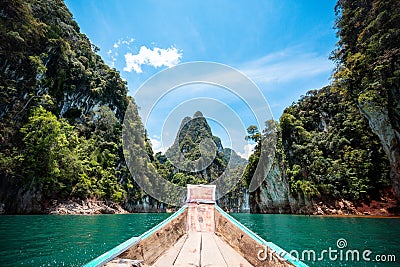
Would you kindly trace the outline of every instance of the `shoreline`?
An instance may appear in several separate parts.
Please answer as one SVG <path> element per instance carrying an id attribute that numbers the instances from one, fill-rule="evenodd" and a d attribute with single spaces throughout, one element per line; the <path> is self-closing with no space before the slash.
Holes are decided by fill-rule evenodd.
<path id="1" fill-rule="evenodd" d="M 349 201 L 341 200 L 336 203 L 327 203 L 321 202 L 313 204 L 312 208 L 295 210 L 291 213 L 251 213 L 254 214 L 285 214 L 303 216 L 316 216 L 342 218 L 400 218 L 400 208 L 395 200 L 391 199 L 388 201 L 373 201 L 368 204 L 363 203 L 356 205 Z M 41 204 L 42 209 L 35 212 L 19 213 L 9 213 L 5 212 L 4 205 L 0 205 L 1 210 L 0 215 L 87 215 L 110 214 L 125 214 L 148 213 L 172 213 L 177 209 L 173 208 L 169 208 L 162 210 L 130 210 L 124 209 L 121 205 L 111 201 L 101 201 L 94 199 L 87 199 L 85 200 L 69 200 L 63 201 L 53 200 Z"/>
<path id="2" fill-rule="evenodd" d="M 66 210 L 62 209 L 61 211 L 52 211 L 48 212 L 48 211 L 41 213 L 8 213 L 0 214 L 0 216 L 15 215 L 53 215 L 57 216 L 58 215 L 62 216 L 67 215 L 80 215 L 84 216 L 101 215 L 114 215 L 129 214 L 152 213 L 158 213 L 173 214 L 173 212 L 164 211 L 156 212 L 131 212 L 121 209 L 124 211 L 111 211 L 112 208 L 108 207 L 109 209 L 105 211 L 97 210 L 92 212 L 84 211 Z M 324 218 L 322 217 L 343 218 L 354 218 L 387 219 L 400 219 L 400 215 L 396 214 L 380 215 L 372 215 L 350 214 L 309 214 L 287 213 L 258 213 L 236 212 L 227 212 L 230 214 L 255 214 L 278 215 L 287 215 L 307 217 L 319 217 Z"/>
<path id="3" fill-rule="evenodd" d="M 44 215 L 88 215 L 111 214 L 129 214 L 129 212 L 122 208 L 119 204 L 112 202 L 101 201 L 93 200 L 88 200 L 74 201 L 72 200 L 59 202 L 54 200 L 48 207 L 44 209 Z"/>
<path id="4" fill-rule="evenodd" d="M 340 215 L 334 214 L 330 215 L 328 214 L 326 215 L 312 215 L 315 216 L 329 217 L 346 218 L 376 218 L 393 219 L 400 219 L 400 215 L 363 215 L 350 214 L 348 215 Z"/>
<path id="5" fill-rule="evenodd" d="M 396 214 L 380 215 L 371 215 L 353 214 L 287 214 L 289 215 L 313 217 L 323 217 L 342 218 L 375 218 L 394 219 L 400 219 L 400 215 Z M 259 214 L 263 214 L 261 213 L 256 213 Z"/>
<path id="6" fill-rule="evenodd" d="M 336 214 L 326 214 L 322 215 L 318 214 L 305 214 L 283 213 L 247 213 L 250 214 L 255 214 L 278 215 L 287 215 L 307 217 L 319 217 L 324 218 L 322 217 L 341 218 L 359 218 L 380 219 L 400 219 L 400 215 L 367 215 L 345 214 L 340 215 Z M 99 212 L 87 213 L 88 212 L 83 213 L 75 212 L 59 213 L 55 212 L 49 213 L 32 213 L 20 214 L 22 213 L 14 214 L 1 214 L 0 216 L 15 215 L 47 215 L 54 216 L 77 215 L 87 216 L 100 215 L 117 215 L 130 214 L 153 213 L 159 213 L 172 214 L 172 212 L 132 212 L 124 211 L 126 212 L 104 213 Z M 244 213 L 238 212 L 237 212 L 231 214 L 242 214 Z"/>
<path id="7" fill-rule="evenodd" d="M 95 215 L 110 215 L 150 213 L 159 213 L 171 214 L 175 213 L 171 211 L 147 212 L 130 212 L 124 209 L 120 205 L 118 209 L 105 205 L 100 205 L 90 209 L 78 208 L 66 208 L 64 202 L 63 204 L 52 207 L 42 213 L 20 213 L 0 214 L 4 215 L 61 215 L 59 216 L 68 215 L 89 215 L 87 216 Z M 400 214 L 389 214 L 385 215 L 367 214 L 366 215 L 360 214 L 310 214 L 288 213 L 259 213 L 237 212 L 227 212 L 234 214 L 256 214 L 279 215 L 287 215 L 309 217 L 315 217 L 348 218 L 359 218 L 382 219 L 400 219 Z M 70 206 L 73 203 L 69 203 L 66 205 Z"/>

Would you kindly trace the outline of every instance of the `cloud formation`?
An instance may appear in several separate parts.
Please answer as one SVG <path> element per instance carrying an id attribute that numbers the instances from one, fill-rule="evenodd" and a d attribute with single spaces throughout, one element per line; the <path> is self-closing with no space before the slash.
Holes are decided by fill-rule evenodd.
<path id="1" fill-rule="evenodd" d="M 285 82 L 295 81 L 302 78 L 314 77 L 321 74 L 328 73 L 328 77 L 333 68 L 333 62 L 328 59 L 327 56 L 309 52 L 303 52 L 303 48 L 300 46 L 294 46 L 274 53 L 268 54 L 258 59 L 243 64 L 238 68 L 240 69 L 253 80 L 258 83 Z"/>
<path id="2" fill-rule="evenodd" d="M 120 51 L 122 53 L 127 50 L 130 50 L 130 46 L 135 40 L 135 39 L 131 37 L 126 37 L 128 38 L 121 38 L 119 39 L 115 42 L 114 43 L 111 49 L 108 50 L 106 54 L 107 55 L 107 59 L 106 61 L 109 66 L 110 64 L 110 67 L 115 67 L 115 63 L 117 62 L 119 58 L 119 54 L 118 51 Z"/>
<path id="3" fill-rule="evenodd" d="M 129 46 L 131 43 L 135 41 L 135 39 L 134 38 L 131 38 L 127 39 L 120 39 L 116 42 L 113 45 L 113 46 L 115 49 L 119 48 L 119 47 L 121 44 Z"/>
<path id="4" fill-rule="evenodd" d="M 146 47 L 147 46 L 142 46 L 140 49 L 138 54 L 127 53 L 125 56 L 126 65 L 123 70 L 129 72 L 134 71 L 137 73 L 142 73 L 141 65 L 148 65 L 156 68 L 164 66 L 168 67 L 172 67 L 178 64 L 183 54 L 179 52 L 177 48 L 173 47 L 165 49 L 155 47 L 155 48 L 151 49 Z"/>
<path id="5" fill-rule="evenodd" d="M 239 156 L 243 158 L 248 160 L 250 155 L 253 154 L 253 151 L 256 145 L 257 144 L 246 144 L 244 147 L 244 153 L 238 152 L 237 153 Z"/>
<path id="6" fill-rule="evenodd" d="M 163 147 L 161 142 L 157 136 L 153 136 L 153 138 L 150 138 L 150 142 L 152 146 L 153 152 L 155 153 L 160 152 L 165 153 L 165 151 L 164 147 Z"/>

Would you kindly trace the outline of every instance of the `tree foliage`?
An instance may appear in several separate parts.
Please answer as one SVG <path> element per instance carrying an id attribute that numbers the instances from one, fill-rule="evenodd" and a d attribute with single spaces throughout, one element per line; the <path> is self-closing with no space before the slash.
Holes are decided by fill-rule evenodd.
<path id="1" fill-rule="evenodd" d="M 379 197 L 379 191 L 389 184 L 388 175 L 388 162 L 377 137 L 369 130 L 367 120 L 362 116 L 353 102 L 336 92 L 330 87 L 326 87 L 320 90 L 309 91 L 302 99 L 285 110 L 280 120 L 280 125 L 282 133 L 283 157 L 286 167 L 286 173 L 289 179 L 292 192 L 302 192 L 308 197 L 329 196 L 333 198 L 344 198 L 354 200 Z"/>
<path id="2" fill-rule="evenodd" d="M 248 184 L 255 175 L 261 152 L 261 141 L 268 137 L 269 129 L 277 129 L 277 142 L 274 162 L 282 169 L 282 175 L 287 177 L 291 192 L 294 196 L 301 194 L 310 199 L 326 198 L 331 199 L 345 199 L 359 201 L 379 198 L 381 191 L 390 185 L 389 175 L 389 164 L 379 140 L 368 127 L 368 122 L 360 113 L 356 105 L 345 96 L 328 86 L 321 89 L 310 91 L 297 102 L 285 109 L 277 127 L 271 127 L 271 122 L 267 122 L 262 134 L 254 125 L 249 127 L 246 139 L 256 141 L 256 146 L 244 173 L 244 177 Z"/>
<path id="3" fill-rule="evenodd" d="M 224 156 L 221 140 L 217 137 L 212 135 L 211 129 L 209 125 L 201 112 L 197 111 L 192 118 L 188 117 L 183 119 L 174 143 L 166 152 L 168 159 L 168 164 L 175 163 L 174 171 L 170 175 L 170 180 L 174 183 L 184 186 L 189 183 L 200 184 L 205 184 L 213 181 L 219 177 L 225 170 L 227 164 L 227 160 Z M 207 162 L 211 162 L 209 166 L 206 166 Z M 208 140 L 210 142 L 203 142 Z"/>
<path id="4" fill-rule="evenodd" d="M 11 201 L 17 194 L 7 197 L 12 192 L 25 192 L 29 190 L 38 190 L 44 199 L 91 198 L 111 200 L 122 203 L 131 199 L 135 199 L 139 190 L 132 179 L 125 163 L 122 147 L 122 121 L 129 101 L 126 84 L 117 71 L 108 67 L 96 52 L 99 51 L 80 30 L 72 15 L 62 1 L 50 0 L 43 1 L 33 0 L 25 1 L 19 0 L 11 1 L 7 0 L 0 3 L 0 165 L 0 177 L 7 186 L 0 194 L 0 201 L 5 201 L 3 197 Z M 145 154 L 137 153 L 141 157 L 139 161 L 146 161 Z M 140 118 L 136 117 L 136 124 L 141 124 Z M 144 146 L 139 145 L 138 150 L 145 150 Z M 138 134 L 142 133 L 137 126 Z"/>
<path id="5" fill-rule="evenodd" d="M 188 184 L 207 184 L 216 180 L 225 173 L 230 173 L 227 176 L 226 187 L 235 181 L 239 181 L 243 172 L 243 167 L 247 161 L 239 157 L 233 149 L 223 148 L 220 138 L 212 135 L 211 128 L 201 112 L 197 111 L 192 118 L 187 116 L 183 119 L 174 143 L 167 151 L 164 155 L 160 152 L 155 155 L 155 160 L 154 164 L 159 174 L 164 178 L 177 185 L 185 187 Z M 204 165 L 210 158 L 210 163 L 208 166 Z M 229 161 L 231 169 L 227 170 Z M 238 190 L 243 189 L 239 184 Z M 205 140 L 211 141 L 205 144 Z"/>
<path id="6" fill-rule="evenodd" d="M 361 1 L 339 0 L 335 8 L 337 17 L 336 24 L 339 41 L 332 57 L 337 62 L 337 68 L 334 75 L 336 88 L 348 96 L 360 109 L 369 122 L 372 129 L 379 137 L 391 165 L 391 173 L 393 185 L 398 197 L 400 197 L 400 85 L 400 2 L 396 0 L 369 0 Z"/>

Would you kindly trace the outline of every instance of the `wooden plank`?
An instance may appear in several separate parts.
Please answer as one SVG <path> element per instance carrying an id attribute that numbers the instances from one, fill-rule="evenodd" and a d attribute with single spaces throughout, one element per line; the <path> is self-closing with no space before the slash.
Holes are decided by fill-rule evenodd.
<path id="1" fill-rule="evenodd" d="M 252 265 L 230 246 L 220 238 L 214 234 L 214 236 L 213 237 L 218 247 L 218 248 L 222 255 L 227 265 L 227 266 L 231 267 L 252 267 Z"/>
<path id="2" fill-rule="evenodd" d="M 222 267 L 226 267 L 228 266 L 225 261 L 218 246 L 217 245 L 216 241 L 214 238 L 215 234 L 213 233 L 202 233 L 201 257 L 201 266 L 213 267 L 216 266 Z"/>
<path id="3" fill-rule="evenodd" d="M 200 262 L 201 240 L 201 233 L 199 232 L 191 232 L 183 245 L 174 266 L 195 266 L 199 267 L 200 266 Z"/>
<path id="4" fill-rule="evenodd" d="M 84 266 L 87 267 L 102 266 L 112 259 L 119 255 L 133 245 L 138 243 L 141 239 L 138 237 L 133 237 L 101 255 L 93 260 Z"/>
<path id="5" fill-rule="evenodd" d="M 117 258 L 107 263 L 104 267 L 128 267 L 137 266 L 141 266 L 141 260 L 123 259 L 121 259 Z"/>
<path id="6" fill-rule="evenodd" d="M 280 257 L 275 253 L 271 254 L 272 256 L 263 261 L 257 257 L 257 252 L 265 248 L 264 245 L 269 243 L 241 224 L 217 206 L 215 206 L 216 210 L 215 214 L 216 234 L 218 236 L 242 256 L 253 266 L 279 266 L 283 267 L 302 266 L 308 266 L 301 262 L 293 260 L 286 255 L 284 259 Z"/>
<path id="7" fill-rule="evenodd" d="M 188 184 L 187 187 L 187 201 L 190 202 L 198 202 L 215 203 L 215 196 L 216 186 L 214 185 L 192 185 Z"/>
<path id="8" fill-rule="evenodd" d="M 140 260 L 144 260 L 144 263 L 150 265 L 154 263 L 159 257 L 162 254 L 166 251 L 175 243 L 186 233 L 187 225 L 187 210 L 185 205 L 183 210 L 182 208 L 176 213 L 172 215 L 157 226 L 146 232 L 140 236 L 143 239 L 138 243 L 131 247 L 119 256 L 119 258 Z"/>
<path id="9" fill-rule="evenodd" d="M 214 209 L 214 205 L 210 204 L 205 204 L 189 203 L 188 210 L 188 232 L 214 232 L 215 230 Z"/>
<path id="10" fill-rule="evenodd" d="M 152 266 L 157 267 L 173 266 L 185 242 L 188 237 L 186 233 L 185 235 L 178 240 L 173 246 L 162 255 L 156 261 Z"/>

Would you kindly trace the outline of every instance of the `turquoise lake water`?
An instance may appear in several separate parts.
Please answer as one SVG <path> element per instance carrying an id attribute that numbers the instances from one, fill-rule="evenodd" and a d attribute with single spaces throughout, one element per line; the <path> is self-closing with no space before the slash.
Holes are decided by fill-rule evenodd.
<path id="1" fill-rule="evenodd" d="M 131 237 L 139 235 L 169 216 L 171 214 L 156 214 L 95 215 L 91 216 L 24 216 L 0 216 L 0 266 L 80 266 L 113 247 Z M 324 253 L 324 259 L 320 261 L 304 261 L 311 266 L 400 266 L 400 219 L 388 218 L 381 219 L 373 218 L 344 218 L 308 216 L 251 214 L 232 214 L 235 218 L 267 240 L 273 242 L 288 251 L 296 250 L 301 257 L 303 250 L 315 250 L 316 258 L 320 258 L 322 250 L 336 249 L 339 257 L 334 261 L 330 260 L 328 255 Z M 360 250 L 360 257 L 365 250 L 370 250 L 368 257 L 372 261 L 345 261 L 345 254 L 347 250 Z M 397 262 L 378 263 L 373 261 L 378 254 L 384 256 L 395 255 Z M 345 239 L 348 245 L 342 249 L 338 249 L 337 244 L 338 239 Z M 340 250 L 343 256 L 340 261 Z"/>

